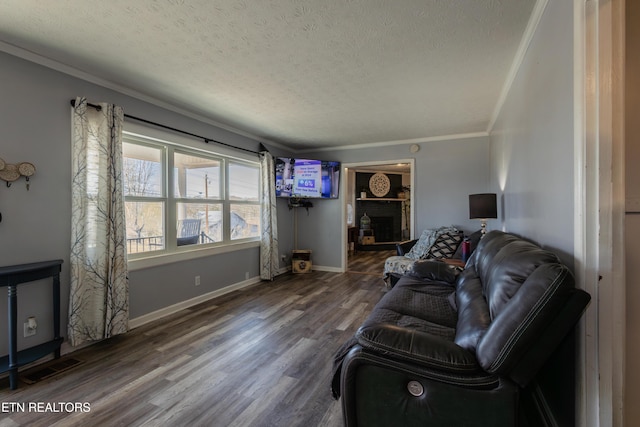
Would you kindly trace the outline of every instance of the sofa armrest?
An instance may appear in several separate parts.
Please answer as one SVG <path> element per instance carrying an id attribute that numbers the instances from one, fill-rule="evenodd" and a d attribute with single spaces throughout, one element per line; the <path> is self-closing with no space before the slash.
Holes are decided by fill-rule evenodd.
<path id="1" fill-rule="evenodd" d="M 407 241 L 399 243 L 396 244 L 397 256 L 403 256 L 410 251 L 411 248 L 416 244 L 417 240 L 418 239 L 414 239 L 414 240 Z"/>
<path id="2" fill-rule="evenodd" d="M 473 354 L 453 343 L 440 337 L 412 329 L 388 324 L 377 324 L 369 326 L 363 326 L 356 333 L 356 338 L 359 344 L 364 348 L 402 360 L 418 364 L 430 368 L 444 370 L 456 374 L 477 372 L 480 368 Z"/>
<path id="3" fill-rule="evenodd" d="M 359 426 L 381 427 L 394 426 L 465 426 L 474 427 L 518 425 L 517 412 L 519 393 L 517 386 L 508 380 L 482 371 L 471 374 L 456 375 L 394 359 L 356 345 L 345 357 L 340 386 L 344 425 L 348 427 Z M 416 394 L 416 384 L 423 394 Z"/>

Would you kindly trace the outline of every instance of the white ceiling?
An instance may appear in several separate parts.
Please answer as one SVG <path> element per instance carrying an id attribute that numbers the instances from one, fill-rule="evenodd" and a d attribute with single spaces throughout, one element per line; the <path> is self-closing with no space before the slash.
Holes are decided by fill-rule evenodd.
<path id="1" fill-rule="evenodd" d="M 134 0 L 2 0 L 0 10 L 0 49 L 18 47 L 113 84 L 124 92 L 139 93 L 180 110 L 295 149 L 413 140 L 487 131 L 531 15 L 536 0 Z"/>

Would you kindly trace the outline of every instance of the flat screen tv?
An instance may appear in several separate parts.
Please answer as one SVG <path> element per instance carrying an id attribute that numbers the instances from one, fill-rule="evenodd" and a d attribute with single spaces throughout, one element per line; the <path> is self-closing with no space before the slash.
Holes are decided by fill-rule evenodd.
<path id="1" fill-rule="evenodd" d="M 318 198 L 333 199 L 338 198 L 340 175 L 340 162 L 308 159 L 277 157 L 275 161 L 276 187 L 276 197 L 304 198 Z"/>

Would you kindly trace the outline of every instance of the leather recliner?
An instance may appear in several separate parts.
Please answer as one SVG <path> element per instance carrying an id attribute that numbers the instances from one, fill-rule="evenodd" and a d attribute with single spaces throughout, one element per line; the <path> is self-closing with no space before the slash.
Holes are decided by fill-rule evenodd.
<path id="1" fill-rule="evenodd" d="M 415 271 L 409 272 L 383 297 L 357 332 L 337 353 L 334 365 L 333 392 L 335 398 L 341 397 L 345 426 L 501 426 L 538 425 L 532 416 L 532 409 L 540 419 L 558 417 L 553 422 L 560 425 L 573 417 L 554 414 L 553 393 L 545 397 L 537 380 L 567 341 L 590 299 L 590 294 L 575 288 L 571 271 L 552 253 L 516 236 L 493 230 L 483 238 L 462 272 L 458 274 L 440 262 L 427 261 L 416 264 Z M 576 357 L 572 351 L 564 351 L 560 369 L 571 371 Z"/>

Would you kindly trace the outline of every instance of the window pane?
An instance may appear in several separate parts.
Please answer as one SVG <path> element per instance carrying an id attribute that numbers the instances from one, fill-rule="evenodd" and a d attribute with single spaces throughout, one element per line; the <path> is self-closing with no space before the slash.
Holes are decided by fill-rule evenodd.
<path id="1" fill-rule="evenodd" d="M 136 196 L 159 197 L 163 196 L 162 185 L 162 169 L 161 165 L 162 155 L 162 149 L 123 142 L 123 158 L 124 190 L 125 196 Z"/>
<path id="2" fill-rule="evenodd" d="M 177 203 L 177 215 L 178 221 L 177 228 L 178 246 L 207 243 L 222 242 L 222 230 L 223 218 L 221 205 L 217 204 L 191 203 Z"/>
<path id="3" fill-rule="evenodd" d="M 221 172 L 220 161 L 196 156 L 179 153 L 175 153 L 174 158 L 174 195 L 178 198 L 200 198 L 205 199 L 216 198 L 220 198 L 220 176 Z"/>
<path id="4" fill-rule="evenodd" d="M 259 200 L 259 168 L 255 166 L 230 162 L 229 165 L 229 199 L 232 201 L 236 200 L 257 201 Z"/>
<path id="5" fill-rule="evenodd" d="M 254 237 L 258 237 L 260 234 L 260 210 L 259 205 L 237 204 L 233 204 L 229 206 L 231 210 L 230 225 L 230 234 L 232 240 Z"/>
<path id="6" fill-rule="evenodd" d="M 127 249 L 129 254 L 133 254 L 143 252 L 161 250 L 165 248 L 164 237 L 163 218 L 164 206 L 164 202 L 125 202 L 125 210 L 127 229 Z"/>

